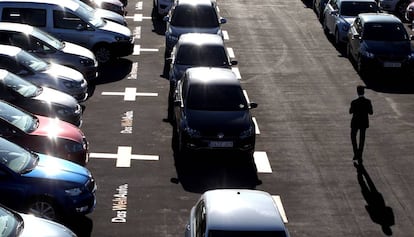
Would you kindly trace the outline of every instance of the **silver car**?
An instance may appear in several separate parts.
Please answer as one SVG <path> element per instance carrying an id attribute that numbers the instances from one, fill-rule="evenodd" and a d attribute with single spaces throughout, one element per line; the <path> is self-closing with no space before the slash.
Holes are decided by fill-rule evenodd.
<path id="1" fill-rule="evenodd" d="M 63 92 L 51 88 L 38 86 L 14 74 L 0 68 L 0 99 L 4 100 L 29 112 L 39 115 L 50 117 L 55 117 L 79 127 L 82 123 L 82 107 L 73 97 Z"/>
<path id="2" fill-rule="evenodd" d="M 60 40 L 40 29 L 26 24 L 4 22 L 0 22 L 0 44 L 8 44 L 16 46 L 25 50 L 30 53 L 32 53 L 41 58 L 53 63 L 59 64 L 73 68 L 81 72 L 87 81 L 91 81 L 97 78 L 98 74 L 97 70 L 98 66 L 98 63 L 92 51 L 76 44 Z"/>
<path id="3" fill-rule="evenodd" d="M 0 45 L 0 67 L 24 78 L 37 85 L 48 87 L 64 92 L 72 96 L 80 102 L 86 100 L 88 96 L 87 90 L 88 88 L 88 83 L 80 72 L 71 68 L 57 64 L 47 62 L 17 47 L 8 45 Z"/>
<path id="4" fill-rule="evenodd" d="M 166 24 L 166 30 L 165 37 L 166 37 L 165 54 L 167 58 L 170 54 L 172 49 L 182 34 L 187 33 L 206 33 L 222 35 L 221 24 L 227 23 L 227 20 L 219 15 L 219 10 L 216 1 L 208 0 L 176 0 L 169 12 L 167 16 L 163 17 Z"/>
<path id="5" fill-rule="evenodd" d="M 285 226 L 277 205 L 270 194 L 266 192 L 257 190 L 239 189 L 217 189 L 205 192 L 191 210 L 190 219 L 185 230 L 185 237 L 194 237 L 198 236 L 219 237 L 249 236 L 262 237 L 289 237 L 288 229 Z"/>

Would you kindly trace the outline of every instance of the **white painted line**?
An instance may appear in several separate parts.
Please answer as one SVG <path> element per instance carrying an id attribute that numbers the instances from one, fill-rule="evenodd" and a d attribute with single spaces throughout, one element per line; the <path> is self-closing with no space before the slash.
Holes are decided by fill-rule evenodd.
<path id="1" fill-rule="evenodd" d="M 133 18 L 135 22 L 140 21 L 142 21 L 143 17 L 142 14 L 134 14 L 134 17 Z"/>
<path id="2" fill-rule="evenodd" d="M 247 103 L 250 103 L 250 101 L 246 90 L 243 90 L 243 93 L 246 99 Z"/>
<path id="3" fill-rule="evenodd" d="M 136 97 L 136 88 L 132 88 L 129 87 L 125 88 L 124 100 L 127 101 L 135 101 Z"/>
<path id="4" fill-rule="evenodd" d="M 279 195 L 272 195 L 272 197 L 275 202 L 281 216 L 284 223 L 288 223 L 288 221 L 287 216 L 282 203 L 281 198 Z"/>
<path id="5" fill-rule="evenodd" d="M 229 40 L 229 38 L 228 31 L 224 30 L 222 31 L 223 37 L 224 40 Z"/>
<path id="6" fill-rule="evenodd" d="M 148 52 L 158 52 L 159 50 L 160 49 L 148 48 L 141 48 L 140 51 L 143 52 L 143 51 Z"/>
<path id="7" fill-rule="evenodd" d="M 118 154 L 116 163 L 116 167 L 130 167 L 131 165 L 131 161 L 132 147 L 123 146 L 119 146 L 118 149 L 117 154 Z"/>
<path id="8" fill-rule="evenodd" d="M 131 159 L 140 160 L 146 160 L 155 161 L 159 160 L 159 156 L 151 155 L 133 155 L 132 154 Z"/>
<path id="9" fill-rule="evenodd" d="M 242 79 L 241 76 L 240 72 L 238 68 L 239 67 L 232 67 L 232 70 L 235 74 L 237 79 L 241 80 Z"/>
<path id="10" fill-rule="evenodd" d="M 253 155 L 257 170 L 258 173 L 272 173 L 272 169 L 270 165 L 270 163 L 268 159 L 267 154 L 266 152 L 256 151 L 255 151 Z"/>
<path id="11" fill-rule="evenodd" d="M 135 39 L 140 39 L 141 37 L 141 26 L 137 26 L 137 28 L 136 26 L 133 32 L 133 33 Z"/>
<path id="12" fill-rule="evenodd" d="M 260 135 L 260 129 L 259 128 L 255 117 L 252 117 L 253 122 L 255 126 L 255 131 L 256 135 Z"/>
<path id="13" fill-rule="evenodd" d="M 117 158 L 117 154 L 111 153 L 89 153 L 89 158 L 96 158 L 111 159 L 115 159 Z"/>
<path id="14" fill-rule="evenodd" d="M 140 55 L 140 45 L 134 45 L 133 51 L 132 55 Z"/>
<path id="15" fill-rule="evenodd" d="M 133 79 L 137 79 L 138 63 L 139 62 L 134 62 L 132 65 L 131 71 L 127 78 L 129 80 Z"/>
<path id="16" fill-rule="evenodd" d="M 135 10 L 142 10 L 143 8 L 143 3 L 144 2 L 141 1 L 137 2 L 135 6 Z"/>
<path id="17" fill-rule="evenodd" d="M 138 92 L 137 94 L 136 92 L 136 96 L 143 96 L 154 97 L 158 96 L 158 93 L 142 93 Z"/>
<path id="18" fill-rule="evenodd" d="M 235 57 L 235 55 L 233 49 L 228 47 L 227 50 L 230 58 L 234 59 Z"/>

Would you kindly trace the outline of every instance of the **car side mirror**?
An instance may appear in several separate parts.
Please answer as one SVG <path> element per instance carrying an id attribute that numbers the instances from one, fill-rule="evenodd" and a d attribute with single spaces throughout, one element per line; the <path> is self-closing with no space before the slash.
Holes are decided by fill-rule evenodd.
<path id="1" fill-rule="evenodd" d="M 249 106 L 251 110 L 252 109 L 259 107 L 258 106 L 258 104 L 254 102 L 250 102 Z"/>
<path id="2" fill-rule="evenodd" d="M 410 35 L 410 40 L 414 40 L 414 35 Z"/>
<path id="3" fill-rule="evenodd" d="M 164 20 L 162 21 L 169 22 L 169 16 L 168 15 L 164 17 L 163 19 Z"/>
<path id="4" fill-rule="evenodd" d="M 174 106 L 181 106 L 181 100 L 175 100 L 174 102 Z"/>
<path id="5" fill-rule="evenodd" d="M 222 18 L 221 16 L 219 23 L 220 21 L 220 24 L 224 24 L 228 22 L 227 21 L 226 18 Z"/>
<path id="6" fill-rule="evenodd" d="M 229 63 L 231 63 L 231 65 L 237 65 L 238 63 L 238 61 L 237 60 L 233 60 Z"/>
<path id="7" fill-rule="evenodd" d="M 85 30 L 86 28 L 86 26 L 82 24 L 78 24 L 76 28 L 76 30 L 81 31 Z"/>
<path id="8" fill-rule="evenodd" d="M 352 37 L 352 39 L 357 39 L 361 40 L 361 38 L 359 34 L 353 34 Z"/>
<path id="9" fill-rule="evenodd" d="M 340 12 L 338 10 L 334 10 L 329 13 L 332 15 L 336 15 Z"/>

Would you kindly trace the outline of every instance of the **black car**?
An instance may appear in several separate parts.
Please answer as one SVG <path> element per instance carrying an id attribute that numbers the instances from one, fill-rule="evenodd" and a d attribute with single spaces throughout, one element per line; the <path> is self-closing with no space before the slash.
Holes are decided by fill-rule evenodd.
<path id="1" fill-rule="evenodd" d="M 373 72 L 379 68 L 384 69 L 410 70 L 413 64 L 413 54 L 411 48 L 411 37 L 407 32 L 405 27 L 399 18 L 393 15 L 384 13 L 364 13 L 358 15 L 348 31 L 348 44 L 347 51 L 348 57 L 356 63 L 356 67 L 361 76 L 368 73 Z"/>
<path id="2" fill-rule="evenodd" d="M 252 155 L 255 147 L 255 126 L 250 113 L 250 109 L 257 107 L 257 103 L 250 103 L 247 99 L 236 76 L 231 69 L 222 68 L 194 67 L 187 70 L 182 78 L 178 82 L 174 101 L 175 123 L 174 125 L 177 139 L 178 149 L 180 153 L 190 150 L 197 150 L 201 149 L 212 150 L 227 150 L 242 151 Z"/>
<path id="3" fill-rule="evenodd" d="M 35 85 L 6 70 L 0 69 L 0 99 L 4 100 L 32 113 L 49 117 L 55 117 L 79 127 L 82 123 L 82 108 L 78 103 L 75 98 L 63 92 L 49 88 Z"/>

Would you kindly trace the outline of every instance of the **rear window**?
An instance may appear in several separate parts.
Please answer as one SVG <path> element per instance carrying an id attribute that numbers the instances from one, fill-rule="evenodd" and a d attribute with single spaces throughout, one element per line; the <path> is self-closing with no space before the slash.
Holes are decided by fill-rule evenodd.
<path id="1" fill-rule="evenodd" d="M 346 16 L 356 16 L 361 13 L 374 13 L 379 12 L 379 9 L 376 3 L 370 2 L 343 2 L 341 6 L 341 10 L 340 14 Z"/>
<path id="2" fill-rule="evenodd" d="M 364 30 L 362 36 L 364 40 L 387 41 L 404 41 L 409 40 L 409 37 L 407 32 L 405 29 L 403 24 L 389 23 L 366 23 L 364 26 Z"/>
<path id="3" fill-rule="evenodd" d="M 212 28 L 219 27 L 218 21 L 218 17 L 213 7 L 211 6 L 200 6 L 180 5 L 176 7 L 172 16 L 171 23 L 173 26 L 184 27 Z"/>
<path id="4" fill-rule="evenodd" d="M 46 10 L 44 9 L 22 8 L 3 8 L 2 21 L 19 23 L 23 23 L 38 27 L 45 27 L 46 25 Z"/>
<path id="5" fill-rule="evenodd" d="M 225 66 L 229 66 L 228 60 L 226 54 L 224 47 L 218 46 L 203 46 L 185 45 L 181 45 L 177 54 L 176 63 L 181 65 L 202 66 L 220 67 Z"/>

